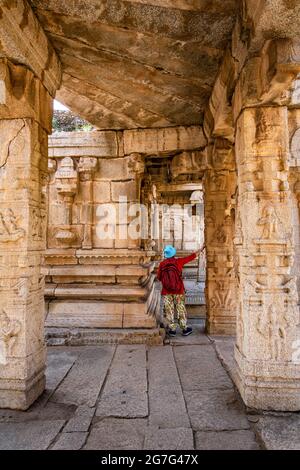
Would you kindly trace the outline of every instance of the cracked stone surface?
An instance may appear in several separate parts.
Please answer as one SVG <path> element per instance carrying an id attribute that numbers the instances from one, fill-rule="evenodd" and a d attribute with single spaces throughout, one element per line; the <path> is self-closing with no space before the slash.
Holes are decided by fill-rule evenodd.
<path id="1" fill-rule="evenodd" d="M 50 420 L 48 421 L 32 421 L 20 423 L 0 423 L 0 450 L 46 450 L 50 445 L 65 423 L 63 420 Z"/>
<path id="2" fill-rule="evenodd" d="M 258 450 L 259 446 L 255 439 L 254 433 L 250 430 L 239 430 L 237 431 L 223 431 L 217 432 L 213 431 L 209 432 L 205 432 L 201 431 L 196 433 L 196 450 L 201 450 Z"/>
<path id="3" fill-rule="evenodd" d="M 160 429 L 157 427 L 149 427 L 146 433 L 144 447 L 145 450 L 194 450 L 193 437 L 193 432 L 191 428 L 184 428 Z"/>
<path id="4" fill-rule="evenodd" d="M 269 414 L 260 418 L 256 426 L 261 439 L 264 443 L 267 449 L 272 450 L 300 450 L 300 414 L 289 414 L 291 413 L 272 415 L 270 412 Z"/>
<path id="5" fill-rule="evenodd" d="M 232 339 L 217 337 L 209 340 L 199 328 L 197 335 L 197 345 L 192 335 L 177 343 L 163 346 L 128 345 L 110 345 L 90 347 L 51 347 L 48 351 L 47 389 L 39 400 L 26 412 L 0 410 L 0 449 L 103 450 L 194 450 L 213 450 L 300 449 L 299 432 L 300 418 L 298 413 L 259 413 L 247 412 L 226 370 L 226 361 L 233 365 Z"/>
<path id="6" fill-rule="evenodd" d="M 124 419 L 108 418 L 94 425 L 84 448 L 91 450 L 139 450 L 143 449 L 143 445 L 147 424 L 147 419 Z"/>
<path id="7" fill-rule="evenodd" d="M 146 417 L 148 413 L 147 382 L 146 363 L 146 349 L 144 345 L 120 345 L 117 349 L 112 365 L 111 370 L 104 388 L 102 396 L 101 395 L 96 413 L 97 416 L 109 416 L 129 418 L 138 418 Z"/>
<path id="8" fill-rule="evenodd" d="M 69 433 L 63 432 L 58 438 L 57 442 L 53 445 L 52 450 L 80 450 L 83 446 L 89 433 L 85 432 L 73 432 Z"/>
<path id="9" fill-rule="evenodd" d="M 98 396 L 114 353 L 114 348 L 109 346 L 107 347 L 101 346 L 97 348 L 89 348 L 89 347 L 82 349 L 76 362 L 63 382 L 59 386 L 52 397 L 51 401 L 62 403 L 70 403 L 80 405 L 86 404 L 91 407 L 95 405 Z"/>

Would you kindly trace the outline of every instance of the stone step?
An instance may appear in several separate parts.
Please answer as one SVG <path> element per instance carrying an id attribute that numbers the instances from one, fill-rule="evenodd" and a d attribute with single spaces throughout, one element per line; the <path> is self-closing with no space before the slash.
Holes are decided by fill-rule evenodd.
<path id="1" fill-rule="evenodd" d="M 158 345 L 162 345 L 165 337 L 165 332 L 163 328 L 135 329 L 126 328 L 122 329 L 115 329 L 79 328 L 63 328 L 47 327 L 45 330 L 45 338 L 48 346 L 83 346 L 103 344 L 137 344 Z"/>

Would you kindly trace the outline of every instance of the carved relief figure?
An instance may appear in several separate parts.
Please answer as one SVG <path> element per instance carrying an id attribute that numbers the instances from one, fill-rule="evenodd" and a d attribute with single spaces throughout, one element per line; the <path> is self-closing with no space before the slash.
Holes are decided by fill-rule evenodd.
<path id="1" fill-rule="evenodd" d="M 213 235 L 212 240 L 215 241 L 219 244 L 227 244 L 228 238 L 228 237 L 225 230 L 224 229 L 221 225 L 218 225 Z"/>
<path id="2" fill-rule="evenodd" d="M 11 320 L 8 316 L 4 310 L 0 314 L 0 340 L 1 346 L 0 350 L 2 354 L 0 354 L 0 363 L 6 363 L 6 358 L 12 354 L 13 348 L 16 342 L 18 334 L 20 333 L 21 327 L 21 323 L 17 320 Z"/>
<path id="3" fill-rule="evenodd" d="M 291 154 L 292 156 L 296 161 L 299 160 L 300 156 L 300 128 L 298 128 L 292 137 L 291 144 Z"/>
<path id="4" fill-rule="evenodd" d="M 211 191 L 224 191 L 226 188 L 226 175 L 222 173 L 216 173 L 216 174 L 211 176 Z"/>
<path id="5" fill-rule="evenodd" d="M 216 283 L 216 287 L 213 298 L 211 300 L 211 307 L 214 308 L 232 308 L 233 306 L 233 300 L 231 297 L 231 292 L 230 290 L 224 281 L 217 281 Z"/>
<path id="6" fill-rule="evenodd" d="M 28 295 L 32 286 L 32 281 L 28 278 L 19 278 L 18 280 L 13 282 L 10 284 L 10 288 L 13 289 L 16 295 L 23 299 L 25 299 Z"/>
<path id="7" fill-rule="evenodd" d="M 286 317 L 284 312 L 280 311 L 278 315 L 273 304 L 268 307 L 267 312 L 263 317 L 259 317 L 257 323 L 257 330 L 262 336 L 268 340 L 268 342 L 270 353 L 270 358 L 273 360 L 277 360 L 282 359 L 285 350 L 286 340 L 286 331 L 289 325 L 289 323 Z"/>
<path id="8" fill-rule="evenodd" d="M 35 240 L 41 240 L 43 239 L 43 235 L 45 231 L 46 227 L 45 228 L 46 220 L 46 216 L 41 213 L 40 209 L 36 208 L 33 209 L 32 218 L 32 238 Z"/>
<path id="9" fill-rule="evenodd" d="M 16 241 L 23 237 L 25 233 L 24 229 L 18 227 L 18 220 L 11 209 L 6 209 L 0 213 L 0 241 L 5 242 Z"/>
<path id="10" fill-rule="evenodd" d="M 262 214 L 262 217 L 258 220 L 257 224 L 262 226 L 263 230 L 261 238 L 265 240 L 277 239 L 280 237 L 281 223 L 278 216 L 277 217 L 276 211 L 273 205 L 269 204 L 264 207 Z"/>
<path id="11" fill-rule="evenodd" d="M 240 212 L 238 212 L 237 217 L 235 223 L 235 230 L 234 243 L 237 245 L 242 245 L 243 243 L 243 237 L 242 226 L 242 222 Z"/>
<path id="12" fill-rule="evenodd" d="M 229 164 L 230 167 L 234 165 L 234 154 L 233 147 L 231 143 L 225 139 L 220 138 L 215 140 L 214 146 L 212 154 L 213 165 L 217 170 L 217 168 L 224 169 L 222 168 L 227 168 Z"/>
<path id="13" fill-rule="evenodd" d="M 260 143 L 265 141 L 268 137 L 269 130 L 270 126 L 267 120 L 267 118 L 264 112 L 259 108 L 258 107 L 256 111 L 257 115 L 257 121 L 255 140 L 255 144 L 260 144 Z"/>

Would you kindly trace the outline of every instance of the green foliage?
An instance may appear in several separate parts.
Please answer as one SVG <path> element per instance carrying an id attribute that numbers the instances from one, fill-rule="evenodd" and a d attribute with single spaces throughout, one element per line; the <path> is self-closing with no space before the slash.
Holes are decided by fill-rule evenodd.
<path id="1" fill-rule="evenodd" d="M 81 131 L 86 132 L 91 131 L 95 128 L 91 124 L 70 112 L 71 111 L 61 111 L 57 110 L 54 111 L 52 127 L 53 127 L 53 132 L 68 132 Z"/>

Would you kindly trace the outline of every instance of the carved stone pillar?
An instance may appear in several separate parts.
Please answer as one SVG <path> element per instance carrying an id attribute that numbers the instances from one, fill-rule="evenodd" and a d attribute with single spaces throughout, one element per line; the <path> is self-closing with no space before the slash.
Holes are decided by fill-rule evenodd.
<path id="1" fill-rule="evenodd" d="M 92 232 L 93 220 L 93 176 L 96 170 L 97 164 L 97 158 L 81 158 L 79 162 L 78 170 L 80 178 L 82 199 L 81 215 L 80 219 L 81 219 L 84 225 L 84 229 L 82 245 L 82 249 L 92 249 L 93 245 L 93 236 Z"/>
<path id="2" fill-rule="evenodd" d="M 0 106 L 0 139 L 1 143 L 0 154 L 0 408 L 27 409 L 38 396 L 43 392 L 45 383 L 44 308 L 44 279 L 40 271 L 41 261 L 45 246 L 46 218 L 46 200 L 48 141 L 47 133 L 51 132 L 52 102 L 50 96 L 39 80 L 35 78 L 32 72 L 22 66 L 15 66 L 3 60 L 0 64 L 0 83 L 2 92 Z"/>
<path id="3" fill-rule="evenodd" d="M 214 147 L 208 150 L 211 154 L 211 168 L 205 173 L 204 182 L 205 236 L 207 263 L 206 276 L 206 296 L 207 314 L 206 329 L 211 334 L 234 334 L 236 326 L 236 280 L 234 268 L 234 255 L 233 236 L 234 238 L 236 178 L 233 147 L 229 142 L 223 139 L 216 139 Z"/>
<path id="4" fill-rule="evenodd" d="M 236 149 L 239 195 L 238 199 L 239 229 L 236 239 L 239 262 L 239 304 L 237 324 L 237 339 L 235 353 L 237 364 L 236 383 L 246 404 L 254 408 L 290 411 L 300 409 L 300 366 L 296 349 L 299 345 L 299 315 L 296 279 L 292 272 L 294 261 L 294 251 L 292 201 L 288 180 L 288 129 L 287 108 L 282 106 L 248 108 L 242 111 L 237 124 Z"/>

